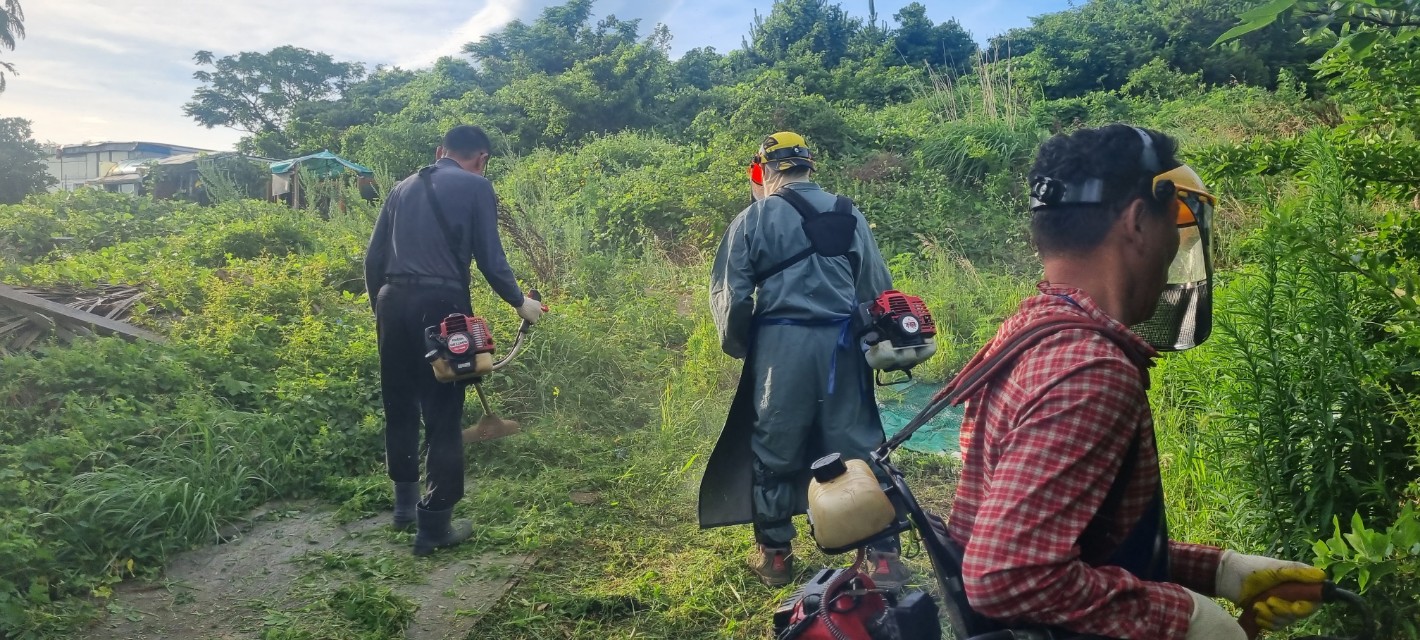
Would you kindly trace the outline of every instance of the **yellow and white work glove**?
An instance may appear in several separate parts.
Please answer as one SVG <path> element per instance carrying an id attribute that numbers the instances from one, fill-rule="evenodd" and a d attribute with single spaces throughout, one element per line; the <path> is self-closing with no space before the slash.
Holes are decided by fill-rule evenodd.
<path id="1" fill-rule="evenodd" d="M 1187 591 L 1194 601 L 1194 606 L 1187 631 L 1186 640 L 1247 640 L 1247 635 L 1236 619 L 1212 599 L 1192 591 Z"/>
<path id="2" fill-rule="evenodd" d="M 1326 572 L 1310 565 L 1255 555 L 1240 554 L 1230 550 L 1223 553 L 1216 575 L 1215 586 L 1218 595 L 1240 606 L 1261 594 L 1279 585 L 1292 582 L 1303 583 L 1320 583 L 1326 580 Z M 1313 613 L 1318 603 L 1307 601 L 1292 601 L 1273 596 L 1255 603 L 1253 607 L 1259 629 L 1270 631 L 1279 630 Z"/>
<path id="3" fill-rule="evenodd" d="M 525 296 L 523 303 L 517 309 L 518 316 L 530 324 L 536 324 L 543 312 L 543 307 L 542 302 L 534 299 L 530 296 Z"/>

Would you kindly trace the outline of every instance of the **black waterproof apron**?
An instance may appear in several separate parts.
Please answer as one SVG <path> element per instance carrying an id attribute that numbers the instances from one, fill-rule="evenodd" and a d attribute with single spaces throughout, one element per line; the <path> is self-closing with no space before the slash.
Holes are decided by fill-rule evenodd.
<path id="1" fill-rule="evenodd" d="M 699 487 L 698 513 L 701 528 L 709 528 L 745 524 L 753 522 L 753 466 L 754 455 L 751 445 L 757 414 L 753 401 L 754 390 L 753 359 L 752 353 L 746 357 L 735 395 L 721 433 L 710 457 Z M 805 490 L 805 505 L 796 505 L 795 514 L 805 512 L 807 499 Z"/>

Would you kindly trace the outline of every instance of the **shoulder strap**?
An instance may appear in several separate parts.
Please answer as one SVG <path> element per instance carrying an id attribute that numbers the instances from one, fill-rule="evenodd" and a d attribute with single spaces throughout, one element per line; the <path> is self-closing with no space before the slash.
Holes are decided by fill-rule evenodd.
<path id="1" fill-rule="evenodd" d="M 1080 541 L 1104 539 L 1110 521 L 1099 516 L 1103 514 L 1114 514 L 1118 512 L 1123 502 L 1130 481 L 1137 466 L 1137 460 L 1141 447 L 1142 433 L 1136 430 L 1131 439 L 1120 467 L 1113 480 L 1105 497 L 1097 511 L 1097 515 L 1089 521 L 1080 536 Z M 1091 562 L 1099 558 L 1090 558 Z"/>
<path id="2" fill-rule="evenodd" d="M 1139 369 L 1144 389 L 1150 388 L 1147 370 L 1154 365 L 1148 357 L 1138 352 L 1137 348 L 1121 332 L 1099 322 L 1072 316 L 1064 317 L 1057 316 L 1040 319 L 1028 324 L 1015 332 L 997 349 L 988 357 L 992 344 L 985 345 L 951 382 L 934 396 L 933 400 L 949 399 L 954 406 L 972 396 L 992 378 L 1011 365 L 1026 350 L 1050 335 L 1064 330 L 1079 329 L 1094 331 L 1115 343 Z"/>
<path id="3" fill-rule="evenodd" d="M 1044 318 L 1028 324 L 1010 335 L 1001 346 L 992 351 L 995 340 L 983 347 L 952 380 L 930 400 L 928 404 L 891 439 L 879 448 L 879 452 L 889 452 L 902 444 L 918 429 L 947 407 L 957 405 L 974 395 L 992 379 L 1014 363 L 1023 352 L 1050 335 L 1064 330 L 1079 329 L 1094 331 L 1116 343 L 1139 369 L 1144 388 L 1149 389 L 1148 368 L 1153 366 L 1149 358 L 1139 353 L 1127 337 L 1117 330 L 1098 322 L 1074 316 L 1057 316 Z"/>
<path id="4" fill-rule="evenodd" d="M 755 282 L 756 286 L 760 286 L 774 276 L 817 253 L 817 249 L 811 242 L 808 248 L 783 260 L 756 276 Z M 806 199 L 792 188 L 784 187 L 770 196 L 777 196 L 787 201 L 806 222 L 812 216 L 819 214 Z M 847 197 L 839 195 L 836 200 L 833 212 L 840 214 L 852 214 L 853 202 Z M 854 276 L 856 277 L 857 268 L 854 264 Z"/>
<path id="5" fill-rule="evenodd" d="M 786 186 L 773 194 L 785 200 L 806 220 L 811 217 L 820 213 L 799 193 L 795 190 Z M 854 204 L 850 198 L 837 194 L 833 211 L 834 213 L 851 215 Z"/>
<path id="6" fill-rule="evenodd" d="M 787 186 L 785 186 L 771 195 L 780 197 L 790 204 L 799 214 L 802 218 L 807 219 L 819 213 L 804 197 L 795 190 Z"/>
<path id="7" fill-rule="evenodd" d="M 838 195 L 835 202 L 834 212 L 843 215 L 851 215 L 854 205 L 853 201 L 846 196 Z"/>
<path id="8" fill-rule="evenodd" d="M 461 234 L 455 232 L 452 228 L 442 209 L 434 190 L 431 177 L 432 173 L 437 169 L 431 165 L 420 169 L 418 175 L 424 189 L 425 194 L 437 222 L 445 238 L 448 247 L 456 263 L 460 262 L 458 258 L 463 244 Z"/>
<path id="9" fill-rule="evenodd" d="M 760 286 L 774 276 L 784 271 L 790 267 L 808 258 L 817 252 L 811 245 L 810 247 L 774 265 L 764 272 L 757 275 L 755 282 L 756 286 Z"/>
<path id="10" fill-rule="evenodd" d="M 846 196 L 838 195 L 835 203 L 834 214 L 851 216 L 854 208 L 854 202 Z M 850 252 L 845 254 L 850 262 L 851 272 L 856 283 L 859 276 L 861 269 L 859 258 L 857 254 Z"/>

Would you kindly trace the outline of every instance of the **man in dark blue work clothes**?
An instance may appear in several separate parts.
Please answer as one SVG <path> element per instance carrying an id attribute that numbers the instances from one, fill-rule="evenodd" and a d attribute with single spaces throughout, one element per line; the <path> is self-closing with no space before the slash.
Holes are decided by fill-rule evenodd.
<path id="1" fill-rule="evenodd" d="M 464 125 L 449 130 L 437 152 L 437 162 L 400 182 L 387 195 L 366 254 L 366 284 L 376 316 L 386 430 L 387 465 L 395 490 L 394 525 L 401 530 L 416 526 L 414 554 L 423 557 L 437 548 L 455 545 L 470 537 L 472 528 L 468 521 L 452 522 L 452 510 L 464 493 L 464 466 L 461 427 L 465 387 L 459 382 L 439 383 L 425 359 L 424 330 L 453 313 L 470 314 L 470 260 L 474 260 L 490 286 L 527 321 L 534 324 L 542 313 L 541 303 L 523 295 L 507 262 L 497 228 L 497 200 L 491 183 L 482 176 L 492 151 L 489 137 L 481 128 Z M 427 447 L 427 492 L 420 500 L 418 459 L 421 413 Z"/>

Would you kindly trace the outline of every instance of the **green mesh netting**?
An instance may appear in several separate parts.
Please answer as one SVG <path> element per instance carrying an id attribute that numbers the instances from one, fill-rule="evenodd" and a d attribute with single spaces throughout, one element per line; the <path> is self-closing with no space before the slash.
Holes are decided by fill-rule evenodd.
<path id="1" fill-rule="evenodd" d="M 881 418 L 886 435 L 890 438 L 899 431 L 928 403 L 932 396 L 941 387 L 940 383 L 913 383 L 901 386 L 880 388 L 877 393 Z M 961 407 L 948 407 L 914 433 L 903 447 L 917 451 L 943 453 L 956 453 L 959 449 L 959 432 L 963 416 Z"/>

